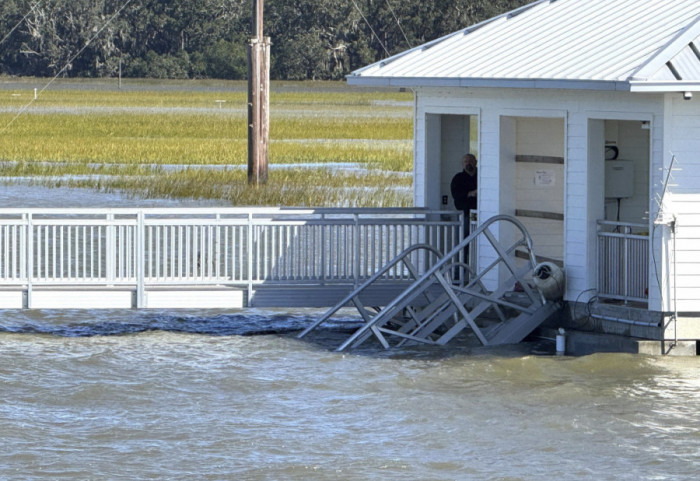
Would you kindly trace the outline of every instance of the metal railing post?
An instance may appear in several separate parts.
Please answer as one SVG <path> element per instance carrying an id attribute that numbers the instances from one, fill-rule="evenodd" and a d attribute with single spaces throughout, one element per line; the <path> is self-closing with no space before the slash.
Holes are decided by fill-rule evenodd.
<path id="1" fill-rule="evenodd" d="M 137 214 L 136 251 L 136 273 L 137 281 L 136 304 L 136 308 L 142 308 L 146 306 L 145 277 L 145 216 L 143 211 L 139 211 Z"/>
<path id="2" fill-rule="evenodd" d="M 478 253 L 479 245 L 478 247 L 479 240 L 477 239 L 472 244 L 469 249 L 469 259 L 467 259 L 467 263 L 474 269 L 478 269 Z M 467 222 L 469 222 L 470 232 L 471 232 L 478 228 L 479 223 L 478 218 L 478 210 L 471 210 Z M 463 221 L 460 228 L 463 229 L 464 223 Z M 464 235 L 463 231 L 461 235 Z"/>
<path id="3" fill-rule="evenodd" d="M 630 292 L 629 265 L 629 235 L 632 230 L 630 227 L 625 227 L 625 234 L 622 240 L 622 256 L 623 254 L 622 267 L 623 270 L 622 275 L 622 294 L 625 298 L 625 303 L 629 302 Z"/>
<path id="4" fill-rule="evenodd" d="M 327 261 L 326 244 L 326 227 L 322 221 L 321 224 L 321 284 L 324 285 L 326 281 L 326 265 Z M 325 213 L 321 213 L 321 221 L 326 220 Z"/>
<path id="5" fill-rule="evenodd" d="M 106 224 L 107 222 L 106 231 L 105 248 L 106 278 L 108 283 L 114 283 L 116 271 L 116 231 L 114 223 L 115 217 L 111 212 L 106 215 Z"/>
<path id="6" fill-rule="evenodd" d="M 252 212 L 248 212 L 248 224 L 247 247 L 247 254 L 246 256 L 248 260 L 247 272 L 248 280 L 247 290 L 248 292 L 248 302 L 249 304 L 252 297 L 253 289 L 253 232 L 254 228 L 253 223 L 253 216 Z"/>
<path id="7" fill-rule="evenodd" d="M 597 223 L 596 228 L 596 254 L 597 252 L 596 261 L 596 293 L 600 294 L 602 286 L 601 287 L 601 282 L 603 271 L 603 251 L 601 231 L 602 228 L 600 223 Z"/>
<path id="8" fill-rule="evenodd" d="M 26 271 L 27 291 L 25 308 L 32 308 L 33 274 L 33 258 L 34 254 L 33 243 L 34 236 L 33 235 L 33 218 L 31 213 L 23 215 L 23 218 L 26 219 L 26 227 L 27 232 L 26 237 L 27 241 L 27 245 L 25 253 L 26 257 Z"/>
<path id="9" fill-rule="evenodd" d="M 354 286 L 356 289 L 359 286 L 360 270 L 360 247 L 361 243 L 360 239 L 360 235 L 359 214 L 353 214 L 354 223 L 353 250 L 353 266 L 354 274 L 353 272 Z"/>
<path id="10" fill-rule="evenodd" d="M 215 228 L 215 235 L 214 256 L 215 262 L 214 275 L 218 280 L 221 276 L 221 226 L 220 224 L 221 218 L 220 214 L 217 213 L 215 217 L 216 221 Z"/>

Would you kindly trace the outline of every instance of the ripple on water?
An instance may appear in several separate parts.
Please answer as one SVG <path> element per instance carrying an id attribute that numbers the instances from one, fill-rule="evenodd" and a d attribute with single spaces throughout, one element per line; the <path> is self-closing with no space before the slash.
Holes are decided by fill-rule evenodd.
<path id="1" fill-rule="evenodd" d="M 607 479 L 612 480 L 693 479 L 700 461 L 699 364 L 696 359 L 681 362 L 666 358 L 608 354 L 576 358 L 531 355 L 532 346 L 490 349 L 468 345 L 440 350 L 413 347 L 390 353 L 371 348 L 351 353 L 334 353 L 329 341 L 338 331 L 322 333 L 319 340 L 297 340 L 292 334 L 313 320 L 313 311 L 174 312 L 173 311 L 4 311 L 0 319 L 0 381 L 4 391 L 0 403 L 0 472 L 13 479 L 315 479 L 374 480 L 397 479 Z"/>

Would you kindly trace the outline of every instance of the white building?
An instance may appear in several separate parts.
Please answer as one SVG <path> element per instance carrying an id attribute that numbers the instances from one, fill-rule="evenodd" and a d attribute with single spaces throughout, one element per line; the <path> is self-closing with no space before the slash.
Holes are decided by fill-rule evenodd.
<path id="1" fill-rule="evenodd" d="M 479 158 L 478 218 L 485 219 L 497 214 L 515 215 L 528 227 L 540 256 L 561 262 L 567 277 L 566 300 L 585 302 L 592 297 L 621 300 L 670 319 L 674 310 L 682 321 L 672 335 L 678 338 L 699 339 L 700 309 L 700 38 L 700 0 L 542 0 L 360 69 L 347 78 L 352 85 L 405 87 L 415 90 L 414 146 L 415 206 L 434 208 L 453 208 L 448 186 L 451 178 L 460 169 L 461 154 L 472 150 Z M 489 254 L 481 253 L 481 263 Z M 670 182 L 664 187 L 671 168 Z"/>

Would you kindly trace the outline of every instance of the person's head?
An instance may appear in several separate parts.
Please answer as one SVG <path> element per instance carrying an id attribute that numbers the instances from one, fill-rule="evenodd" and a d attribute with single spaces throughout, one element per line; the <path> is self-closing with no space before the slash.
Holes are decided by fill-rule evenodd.
<path id="1" fill-rule="evenodd" d="M 462 162 L 463 170 L 470 173 L 475 171 L 477 165 L 477 161 L 476 157 L 472 154 L 468 154 L 463 155 Z"/>

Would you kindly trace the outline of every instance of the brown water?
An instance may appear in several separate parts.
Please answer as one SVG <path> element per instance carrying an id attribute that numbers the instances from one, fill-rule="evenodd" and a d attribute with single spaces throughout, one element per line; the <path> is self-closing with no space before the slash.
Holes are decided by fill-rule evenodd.
<path id="1" fill-rule="evenodd" d="M 341 335 L 335 325 L 311 341 L 297 340 L 291 333 L 310 322 L 313 312 L 180 312 L 126 311 L 3 311 L 0 323 L 0 440 L 0 476 L 5 479 L 335 480 L 603 479 L 628 480 L 696 479 L 700 458 L 700 359 L 611 354 L 574 358 L 539 355 L 542 344 L 496 349 L 472 347 L 441 349 L 412 348 L 390 353 L 371 348 L 347 355 L 329 350 Z"/>

